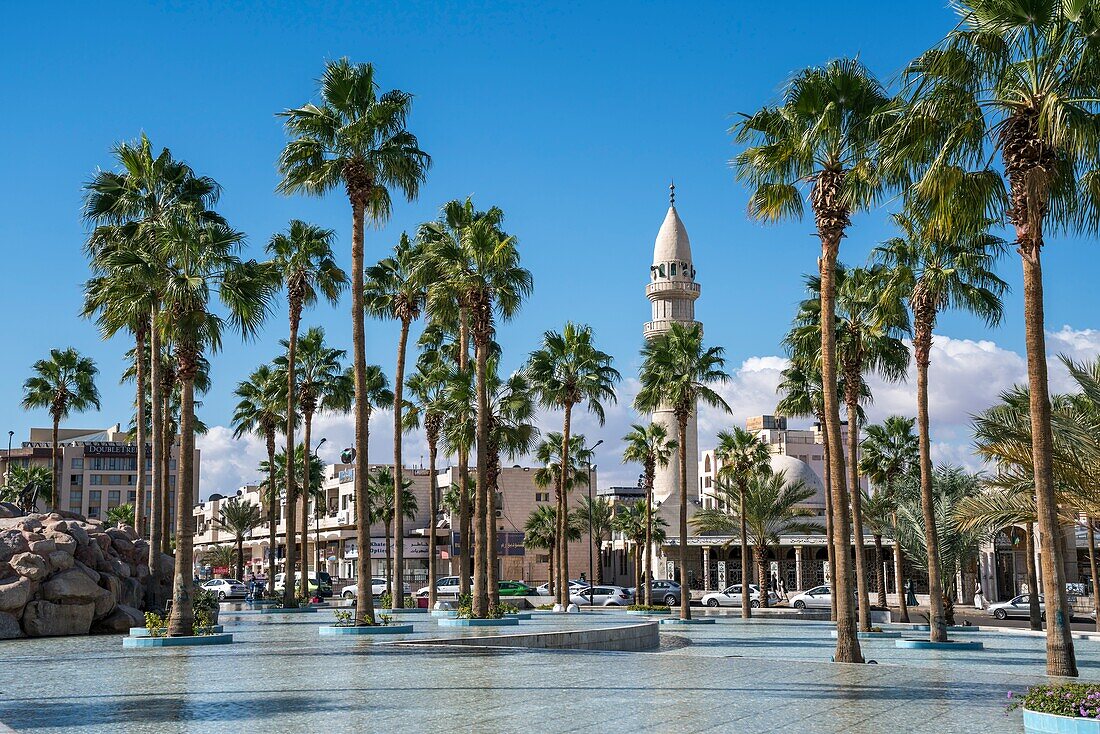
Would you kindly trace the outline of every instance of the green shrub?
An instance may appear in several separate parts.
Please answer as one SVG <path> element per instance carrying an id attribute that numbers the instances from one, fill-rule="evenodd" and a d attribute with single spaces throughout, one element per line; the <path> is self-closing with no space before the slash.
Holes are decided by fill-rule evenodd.
<path id="1" fill-rule="evenodd" d="M 498 608 L 502 614 L 516 614 L 521 610 L 516 606 L 506 602 L 502 602 Z"/>
<path id="2" fill-rule="evenodd" d="M 381 626 L 387 626 L 393 622 L 394 616 L 386 614 L 380 614 L 379 617 Z"/>
<path id="3" fill-rule="evenodd" d="M 355 625 L 354 613 L 350 611 L 338 610 L 334 610 L 334 615 L 336 619 L 336 622 L 334 626 L 341 627 L 350 627 Z"/>
<path id="4" fill-rule="evenodd" d="M 146 628 L 152 637 L 162 637 L 166 635 L 167 629 L 167 619 L 154 612 L 145 612 Z"/>
<path id="5" fill-rule="evenodd" d="M 545 604 L 541 604 L 536 606 L 537 610 L 549 611 L 554 608 L 554 604 L 547 603 Z"/>
<path id="6" fill-rule="evenodd" d="M 195 634 L 213 634 L 211 629 L 214 624 L 213 618 L 210 612 L 204 609 L 199 609 L 194 612 L 194 621 L 193 625 Z"/>
<path id="7" fill-rule="evenodd" d="M 634 611 L 668 612 L 670 608 L 666 605 L 656 605 L 632 604 L 627 606 L 627 610 Z"/>
<path id="8" fill-rule="evenodd" d="M 472 597 L 470 593 L 462 594 L 458 597 L 456 607 L 458 618 L 468 619 L 473 617 L 472 602 Z"/>
<path id="9" fill-rule="evenodd" d="M 378 605 L 381 608 L 392 608 L 392 595 L 388 591 L 379 596 Z M 406 595 L 404 598 L 404 608 L 416 608 L 416 599 L 411 595 Z"/>
<path id="10" fill-rule="evenodd" d="M 1008 707 L 1011 710 L 1021 707 L 1031 711 L 1070 717 L 1100 719 L 1100 683 L 1067 683 L 1045 684 L 1031 687 L 1024 695 L 1017 696 L 1010 690 L 1007 695 L 1011 702 Z"/>
<path id="11" fill-rule="evenodd" d="M 213 592 L 206 589 L 196 588 L 193 594 L 193 612 L 196 616 L 200 611 L 208 613 L 210 618 L 213 618 L 215 614 L 220 607 L 220 603 L 217 597 Z"/>

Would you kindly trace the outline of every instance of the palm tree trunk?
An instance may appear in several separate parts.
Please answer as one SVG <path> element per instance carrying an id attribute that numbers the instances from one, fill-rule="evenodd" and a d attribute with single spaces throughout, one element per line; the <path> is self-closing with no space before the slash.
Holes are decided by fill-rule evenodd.
<path id="1" fill-rule="evenodd" d="M 301 494 L 302 499 L 301 518 L 302 523 L 301 532 L 301 560 L 302 572 L 301 595 L 309 599 L 309 578 L 308 555 L 309 517 L 308 509 L 311 496 L 311 482 L 310 473 L 312 462 L 311 446 L 312 412 L 304 415 L 303 442 L 304 453 L 302 487 Z M 318 583 L 318 595 L 320 592 L 320 588 Z"/>
<path id="2" fill-rule="evenodd" d="M 1025 542 L 1025 549 L 1027 554 L 1026 569 L 1028 581 L 1029 597 L 1029 620 L 1031 629 L 1037 631 L 1042 629 L 1042 614 L 1039 608 L 1039 589 L 1035 556 L 1035 547 L 1034 543 L 1035 531 L 1035 523 L 1028 523 L 1026 527 Z"/>
<path id="3" fill-rule="evenodd" d="M 268 457 L 268 476 L 267 480 L 269 535 L 269 547 L 267 563 L 267 597 L 271 599 L 274 595 L 274 582 L 276 571 L 277 539 L 276 535 L 278 494 L 275 485 L 275 457 L 276 453 L 275 434 L 273 430 L 267 430 L 265 434 Z"/>
<path id="4" fill-rule="evenodd" d="M 365 335 L 363 298 L 364 280 L 364 216 L 366 197 L 361 191 L 352 197 L 353 226 L 352 235 L 352 286 L 353 358 L 355 413 L 355 509 L 358 551 L 356 561 L 356 624 L 374 624 L 374 615 L 370 561 L 370 527 L 368 490 L 369 400 L 366 383 Z"/>
<path id="5" fill-rule="evenodd" d="M 547 549 L 549 554 L 548 573 L 548 586 L 552 593 L 552 594 L 556 594 L 555 580 L 556 582 L 555 567 L 557 554 L 556 544 L 551 543 Z"/>
<path id="6" fill-rule="evenodd" d="M 893 549 L 895 570 L 895 585 L 898 598 L 899 612 L 900 621 L 906 623 L 910 621 L 904 585 L 904 561 L 903 552 L 895 536 Z M 893 522 L 895 529 L 897 526 L 897 515 L 893 512 Z"/>
<path id="7" fill-rule="evenodd" d="M 460 597 L 471 593 L 471 560 L 472 542 L 471 533 L 472 527 L 469 497 L 469 456 L 468 447 L 460 446 L 458 453 L 460 537 L 459 560 L 459 575 Z M 469 354 L 469 329 L 465 309 L 459 308 L 459 368 L 463 371 L 468 370 Z"/>
<path id="8" fill-rule="evenodd" d="M 1070 627 L 1070 615 L 1066 592 L 1065 573 L 1053 483 L 1051 414 L 1044 329 L 1045 323 L 1041 257 L 1041 219 L 1036 224 L 1037 231 L 1033 233 L 1019 232 L 1026 224 L 1017 226 L 1023 262 L 1025 335 L 1027 358 L 1034 475 L 1045 608 L 1047 612 L 1047 675 L 1076 677 L 1078 673 Z"/>
<path id="9" fill-rule="evenodd" d="M 437 547 L 436 526 L 438 513 L 436 468 L 437 448 L 435 440 L 429 439 L 428 444 L 430 485 L 429 494 L 429 521 L 428 525 L 430 534 L 428 543 L 429 547 L 428 570 L 428 603 L 429 609 L 434 609 L 436 601 L 436 563 Z"/>
<path id="10" fill-rule="evenodd" d="M 486 551 L 486 570 L 489 604 L 491 608 L 499 607 L 499 580 L 497 568 L 497 534 L 496 511 L 497 480 L 495 475 L 488 488 L 486 519 L 487 534 Z M 499 456 L 495 456 L 493 463 L 494 468 L 499 465 Z M 492 473 L 496 474 L 495 468 Z"/>
<path id="11" fill-rule="evenodd" d="M 151 459 L 152 489 L 150 497 L 148 526 L 149 548 L 148 564 L 150 573 L 146 597 L 146 610 L 162 610 L 164 605 L 163 592 L 163 579 L 160 561 L 162 527 L 160 523 L 160 510 L 165 497 L 160 468 L 162 454 L 165 450 L 162 431 L 163 417 L 162 409 L 161 346 L 160 334 L 157 323 L 157 311 L 155 307 L 150 316 L 150 407 L 152 442 Z"/>
<path id="12" fill-rule="evenodd" d="M 847 409 L 848 419 L 848 466 L 851 504 L 852 526 L 854 541 L 858 615 L 860 632 L 871 632 L 869 608 L 870 604 L 867 579 L 861 503 L 862 495 L 860 486 L 857 456 L 859 440 L 858 399 L 855 387 L 848 389 Z M 860 375 L 850 373 L 846 375 L 846 384 L 856 386 L 861 382 Z"/>
<path id="13" fill-rule="evenodd" d="M 60 458 L 61 452 L 58 444 L 59 428 L 59 417 L 56 413 L 53 417 L 52 432 L 51 470 L 52 491 L 52 495 L 50 503 L 51 509 L 56 512 L 58 508 L 61 469 L 60 464 Z"/>
<path id="14" fill-rule="evenodd" d="M 839 408 L 837 390 L 835 329 L 825 327 L 835 322 L 835 268 L 840 239 L 839 232 L 835 237 L 822 237 L 822 256 L 819 261 L 821 289 L 821 334 L 822 338 L 821 363 L 825 417 L 827 432 L 833 511 L 833 536 L 836 547 L 833 575 L 837 615 L 837 642 L 834 658 L 836 662 L 863 662 L 857 635 L 857 628 L 852 589 L 852 571 L 849 561 L 850 534 L 849 519 L 849 500 L 845 474 L 845 464 L 841 439 Z"/>
<path id="15" fill-rule="evenodd" d="M 688 581 L 686 564 L 687 558 L 687 539 L 688 535 L 687 522 L 687 442 L 686 438 L 688 414 L 684 413 L 678 417 L 679 436 L 678 448 L 679 456 L 679 487 L 680 499 L 679 522 L 679 555 L 681 594 L 681 603 L 680 618 L 685 620 L 691 619 L 690 598 L 690 590 Z"/>
<path id="16" fill-rule="evenodd" d="M 652 584 L 653 574 L 652 570 L 653 542 L 652 534 L 653 526 L 653 494 L 654 472 L 647 464 L 646 473 L 646 506 L 645 553 L 645 606 L 652 606 Z"/>
<path id="17" fill-rule="evenodd" d="M 740 544 L 742 585 L 741 604 L 741 618 L 746 619 L 751 618 L 751 601 L 748 587 L 749 581 L 749 566 L 747 533 L 746 506 L 747 477 L 740 477 L 738 486 L 739 492 Z"/>
<path id="18" fill-rule="evenodd" d="M 876 577 L 877 605 L 883 608 L 887 608 L 886 589 L 885 585 L 884 552 L 881 533 L 873 536 L 875 546 L 876 568 L 875 579 Z"/>
<path id="19" fill-rule="evenodd" d="M 403 386 L 407 343 L 410 326 L 409 319 L 402 319 L 399 339 L 394 387 L 394 452 L 393 456 L 394 466 L 394 506 L 399 509 L 395 512 L 395 535 L 396 539 L 394 584 L 391 588 L 392 609 L 400 609 L 404 606 L 403 583 L 403 558 L 404 517 L 400 509 L 403 505 L 402 499 L 402 482 L 403 476 L 402 453 L 403 429 L 402 423 L 403 413 Z"/>
<path id="20" fill-rule="evenodd" d="M 930 452 L 928 397 L 928 372 L 935 314 L 914 309 L 915 324 L 914 333 L 914 350 L 917 367 L 918 437 L 922 513 L 927 551 L 927 563 L 929 582 L 929 610 L 930 642 L 946 642 L 947 638 L 941 590 L 943 586 L 933 489 L 933 470 Z"/>
<path id="21" fill-rule="evenodd" d="M 145 504 L 146 471 L 145 466 L 146 438 L 146 408 L 145 391 L 146 385 L 145 362 L 145 327 L 139 327 L 135 332 L 136 378 L 136 396 L 137 410 L 136 433 L 137 476 L 134 509 L 134 528 L 138 537 L 143 537 Z"/>
<path id="22" fill-rule="evenodd" d="M 837 618 L 836 613 L 835 562 L 835 547 L 833 529 L 833 504 L 831 486 L 831 476 L 828 433 L 828 429 L 823 416 L 819 416 L 819 422 L 823 437 L 823 460 L 824 474 L 823 481 L 825 493 L 826 537 L 827 561 L 829 568 L 829 576 L 828 583 L 830 590 L 830 621 L 835 622 Z"/>
<path id="23" fill-rule="evenodd" d="M 488 508 L 489 418 L 488 414 L 487 359 L 488 335 L 475 326 L 475 369 L 477 410 L 476 421 L 476 475 L 474 547 L 473 611 L 475 618 L 487 617 L 489 602 L 488 575 Z"/>
<path id="24" fill-rule="evenodd" d="M 297 607 L 295 584 L 295 574 L 297 562 L 297 550 L 296 505 L 298 496 L 293 468 L 296 448 L 294 426 L 297 415 L 295 366 L 298 329 L 300 317 L 300 306 L 292 302 L 290 306 L 289 325 L 289 336 L 287 354 L 287 373 L 286 456 L 285 534 L 287 543 L 283 605 L 284 609 Z M 302 582 L 307 584 L 303 568 Z M 308 455 L 308 446 L 304 452 Z"/>
<path id="25" fill-rule="evenodd" d="M 237 535 L 237 553 L 236 576 L 236 580 L 243 581 L 244 576 L 243 571 L 243 535 Z"/>
<path id="26" fill-rule="evenodd" d="M 572 404 L 566 403 L 564 412 L 560 470 L 559 469 L 558 506 L 558 568 L 558 599 L 563 608 L 568 606 L 570 601 L 568 562 L 568 501 L 567 497 L 568 481 L 567 472 L 571 431 L 571 414 Z"/>
<path id="27" fill-rule="evenodd" d="M 765 569 L 764 549 L 759 546 L 754 546 L 752 550 L 753 552 L 754 564 L 756 571 L 757 581 L 760 588 L 760 595 L 759 606 L 766 609 L 768 606 L 769 587 L 770 579 Z M 751 590 L 744 583 L 742 586 L 742 599 L 751 597 Z"/>
<path id="28" fill-rule="evenodd" d="M 392 597 L 393 588 L 392 561 L 392 536 L 391 532 L 392 526 L 392 519 L 387 519 L 384 524 L 385 528 L 385 559 L 387 588 L 390 592 Z"/>
<path id="29" fill-rule="evenodd" d="M 1098 565 L 1096 555 L 1096 549 L 1095 536 L 1096 528 L 1094 520 L 1090 517 L 1086 517 L 1086 527 L 1088 535 L 1088 543 L 1090 570 L 1090 574 L 1093 586 L 1092 593 L 1094 611 L 1094 615 L 1097 631 L 1100 631 L 1100 596 L 1097 592 Z"/>
<path id="30" fill-rule="evenodd" d="M 176 489 L 176 546 L 173 588 L 173 602 L 168 628 L 168 636 L 188 636 L 193 634 L 194 621 L 193 604 L 193 544 L 195 519 L 193 514 L 194 468 L 193 462 L 194 452 L 194 353 L 185 347 L 180 372 L 181 401 L 180 406 L 180 442 L 178 482 Z"/>
<path id="31" fill-rule="evenodd" d="M 171 469 L 172 453 L 175 437 L 171 429 L 171 391 L 162 391 L 162 409 L 163 417 L 161 425 L 163 450 L 161 454 L 161 459 L 159 471 L 161 475 L 161 497 L 159 518 L 161 546 L 160 553 L 171 556 L 172 527 L 171 522 L 172 486 L 171 478 L 172 474 Z"/>

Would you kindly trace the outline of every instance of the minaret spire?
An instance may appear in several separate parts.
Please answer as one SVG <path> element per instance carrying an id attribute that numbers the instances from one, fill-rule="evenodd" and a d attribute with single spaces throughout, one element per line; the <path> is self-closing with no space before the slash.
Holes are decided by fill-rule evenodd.
<path id="1" fill-rule="evenodd" d="M 675 206 L 675 185 L 673 180 L 670 184 L 669 188 L 670 192 L 670 206 Z"/>

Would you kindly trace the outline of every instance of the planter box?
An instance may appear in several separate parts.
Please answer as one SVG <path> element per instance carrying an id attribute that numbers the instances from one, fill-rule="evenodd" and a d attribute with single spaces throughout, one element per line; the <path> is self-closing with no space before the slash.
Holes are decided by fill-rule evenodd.
<path id="1" fill-rule="evenodd" d="M 403 634 L 411 633 L 413 630 L 413 624 L 358 626 L 339 627 L 335 626 L 323 626 L 319 628 L 319 635 L 324 636 L 365 635 L 380 635 Z"/>
<path id="2" fill-rule="evenodd" d="M 699 625 L 716 624 L 716 618 L 694 618 L 690 619 L 671 618 L 667 619 L 661 619 L 659 624 L 666 625 Z"/>
<path id="3" fill-rule="evenodd" d="M 900 631 L 884 631 L 880 632 L 858 632 L 856 636 L 860 639 L 892 639 L 901 638 L 902 632 Z M 830 633 L 833 638 L 837 638 L 837 632 L 834 630 Z"/>
<path id="4" fill-rule="evenodd" d="M 668 615 L 672 613 L 671 609 L 666 610 L 627 610 L 626 614 L 640 616 L 655 616 Z"/>
<path id="5" fill-rule="evenodd" d="M 233 635 L 229 633 L 198 636 L 164 637 L 123 637 L 123 648 L 147 648 L 218 645 L 229 644 L 233 642 Z"/>
<path id="6" fill-rule="evenodd" d="M 308 613 L 316 613 L 318 610 L 314 607 L 306 606 L 308 607 L 288 608 L 262 608 L 256 611 L 260 614 L 285 614 Z"/>
<path id="7" fill-rule="evenodd" d="M 906 649 L 939 650 L 983 650 L 983 643 L 978 641 L 932 642 L 928 640 L 899 639 L 895 641 L 895 648 Z"/>
<path id="8" fill-rule="evenodd" d="M 978 632 L 982 630 L 982 627 L 975 625 L 951 625 L 945 627 L 948 632 Z M 891 626 L 901 629 L 916 631 L 930 631 L 929 625 L 923 624 L 900 624 Z"/>
<path id="9" fill-rule="evenodd" d="M 129 637 L 150 637 L 151 635 L 147 627 L 132 627 L 129 631 Z M 224 630 L 222 625 L 213 625 L 215 626 L 204 628 L 196 628 L 196 631 L 203 634 L 222 633 Z"/>
<path id="10" fill-rule="evenodd" d="M 504 615 L 504 618 L 510 618 L 520 620 L 531 620 L 533 614 L 529 612 L 519 612 L 517 613 L 509 613 Z"/>
<path id="11" fill-rule="evenodd" d="M 429 614 L 433 617 L 446 618 L 457 618 L 457 610 L 431 610 Z"/>
<path id="12" fill-rule="evenodd" d="M 518 626 L 519 620 L 515 618 L 487 619 L 452 619 L 442 618 L 438 620 L 438 625 L 446 627 L 480 627 L 503 626 Z"/>
<path id="13" fill-rule="evenodd" d="M 1023 721 L 1025 729 L 1025 734 L 1100 734 L 1100 720 L 1061 716 L 1059 715 L 1036 712 L 1023 709 Z"/>

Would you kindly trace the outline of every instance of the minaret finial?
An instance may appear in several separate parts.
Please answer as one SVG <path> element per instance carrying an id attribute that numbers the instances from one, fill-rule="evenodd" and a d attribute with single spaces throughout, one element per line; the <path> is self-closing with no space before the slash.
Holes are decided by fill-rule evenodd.
<path id="1" fill-rule="evenodd" d="M 670 206 L 674 206 L 675 202 L 675 185 L 673 180 L 670 184 L 669 188 L 670 192 Z"/>

